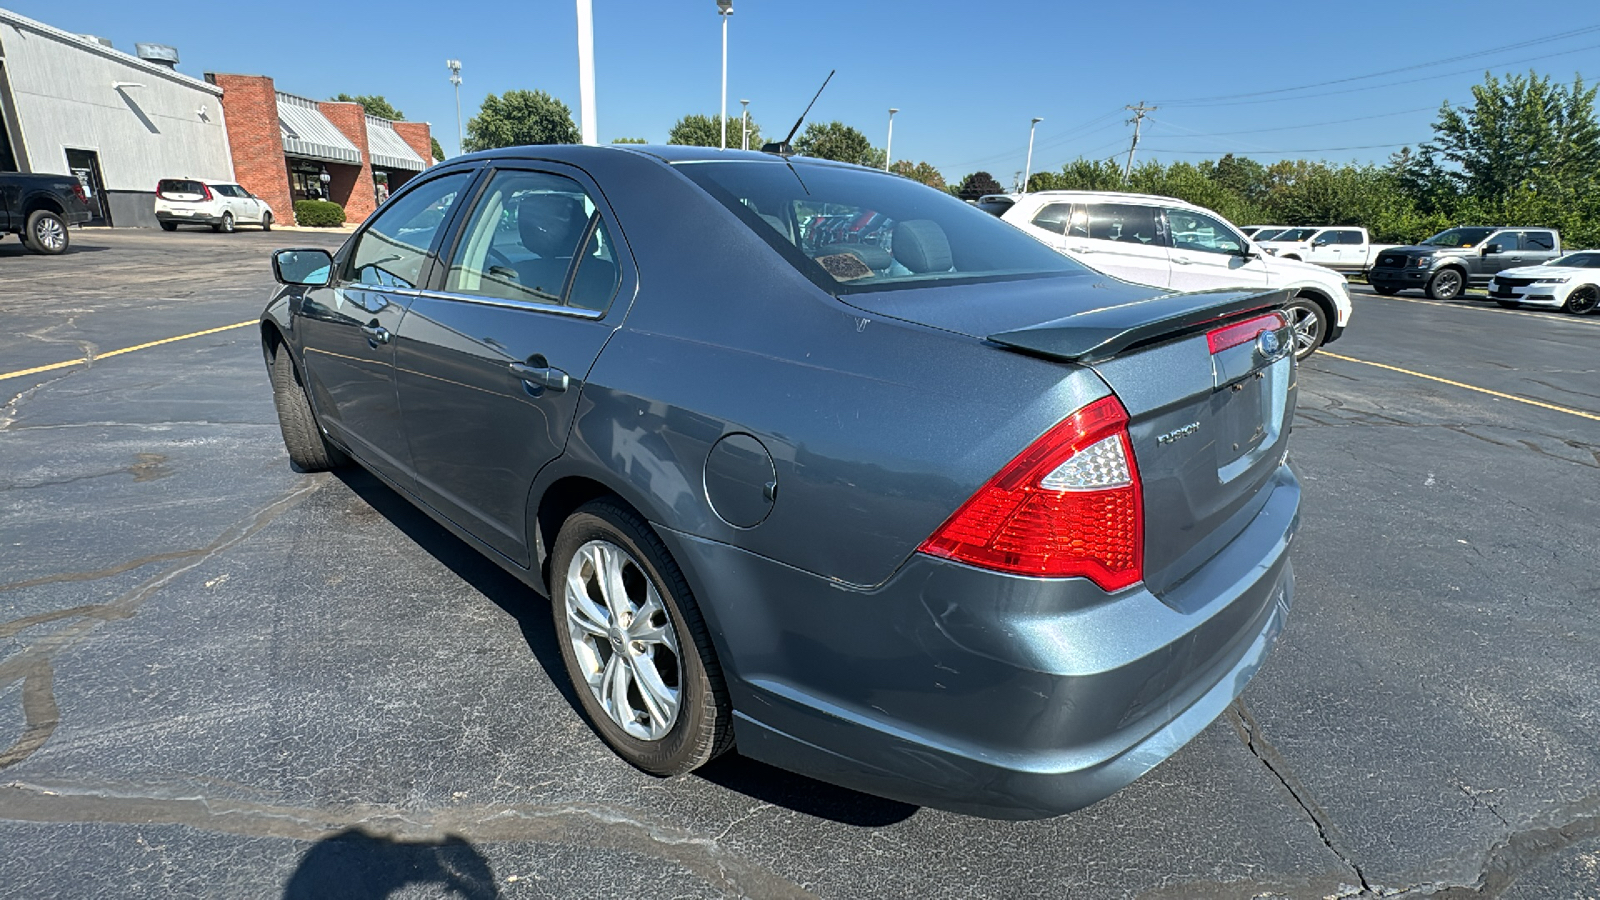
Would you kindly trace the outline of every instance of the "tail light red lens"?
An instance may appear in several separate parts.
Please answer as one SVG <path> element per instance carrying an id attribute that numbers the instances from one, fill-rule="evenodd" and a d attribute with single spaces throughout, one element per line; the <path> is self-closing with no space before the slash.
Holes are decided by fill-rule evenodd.
<path id="1" fill-rule="evenodd" d="M 993 570 L 1037 577 L 1086 577 L 1106 591 L 1119 590 L 1142 581 L 1143 513 L 1140 482 L 1127 429 L 1128 414 L 1115 397 L 1107 397 L 1080 409 L 1039 438 L 980 489 L 919 548 L 922 552 Z"/>
<path id="2" fill-rule="evenodd" d="M 201 182 L 200 186 L 203 192 L 204 200 L 209 201 L 213 199 L 213 193 L 209 186 Z"/>
<path id="3" fill-rule="evenodd" d="M 81 183 L 73 185 L 73 191 L 77 199 L 82 202 L 87 203 L 88 199 L 84 189 Z"/>
<path id="4" fill-rule="evenodd" d="M 1287 326 L 1289 320 L 1281 311 L 1268 314 L 1256 317 L 1208 332 L 1207 336 L 1210 352 L 1215 354 L 1236 346 L 1255 340 L 1262 331 L 1275 331 Z"/>

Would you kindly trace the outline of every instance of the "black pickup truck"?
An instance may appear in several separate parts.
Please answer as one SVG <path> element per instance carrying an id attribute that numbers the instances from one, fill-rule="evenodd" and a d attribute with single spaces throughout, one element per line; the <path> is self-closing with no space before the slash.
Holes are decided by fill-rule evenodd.
<path id="1" fill-rule="evenodd" d="M 1498 271 L 1509 268 L 1540 265 L 1561 255 L 1560 233 L 1554 229 L 1528 226 L 1502 227 L 1459 226 L 1437 234 L 1418 245 L 1387 248 L 1381 251 L 1367 274 L 1368 281 L 1379 294 L 1391 295 L 1408 288 L 1421 289 L 1434 300 L 1453 300 L 1470 287 L 1486 287 Z"/>
<path id="2" fill-rule="evenodd" d="M 11 233 L 19 234 L 24 245 L 32 251 L 47 254 L 64 253 L 69 245 L 69 226 L 81 224 L 92 219 L 92 212 L 81 184 L 73 175 L 0 173 L 0 235 Z"/>

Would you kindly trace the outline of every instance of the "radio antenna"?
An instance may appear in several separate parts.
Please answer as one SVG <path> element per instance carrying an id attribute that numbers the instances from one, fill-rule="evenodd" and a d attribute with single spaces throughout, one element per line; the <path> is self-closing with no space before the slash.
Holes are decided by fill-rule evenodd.
<path id="1" fill-rule="evenodd" d="M 774 153 L 783 156 L 792 156 L 795 152 L 790 142 L 801 126 L 809 112 L 835 73 L 836 69 L 831 71 L 821 86 L 794 125 L 784 140 L 777 142 L 771 142 L 766 144 L 761 148 L 763 152 Z"/>

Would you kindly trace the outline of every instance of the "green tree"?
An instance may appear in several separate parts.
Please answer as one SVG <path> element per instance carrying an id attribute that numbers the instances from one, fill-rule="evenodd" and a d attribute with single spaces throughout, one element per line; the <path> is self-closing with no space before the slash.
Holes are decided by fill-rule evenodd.
<path id="1" fill-rule="evenodd" d="M 446 157 L 442 147 L 436 138 L 430 136 L 431 150 L 431 155 L 435 161 L 444 161 Z"/>
<path id="2" fill-rule="evenodd" d="M 726 147 L 738 149 L 743 147 L 741 131 L 742 117 L 729 116 L 725 121 L 718 115 L 689 114 L 679 119 L 669 131 L 667 144 L 712 147 L 720 146 L 725 131 Z M 759 124 L 751 117 L 748 124 L 750 130 L 749 147 L 758 150 L 762 143 Z"/>
<path id="3" fill-rule="evenodd" d="M 1434 137 L 1420 148 L 1462 194 L 1481 201 L 1504 202 L 1523 189 L 1568 191 L 1591 184 L 1600 165 L 1600 125 L 1594 113 L 1595 88 L 1585 88 L 1581 76 L 1569 87 L 1553 84 L 1549 78 L 1530 73 L 1527 77 L 1514 75 L 1502 80 L 1489 73 L 1482 84 L 1473 87 L 1474 105 L 1458 109 L 1445 102 L 1433 127 Z"/>
<path id="4" fill-rule="evenodd" d="M 924 161 L 913 164 L 908 160 L 897 160 L 888 167 L 891 172 L 940 190 L 947 190 L 947 185 L 944 178 L 937 168 Z"/>
<path id="5" fill-rule="evenodd" d="M 404 114 L 396 109 L 381 95 L 359 95 L 353 96 L 341 93 L 331 99 L 337 102 L 352 102 L 360 104 L 367 114 L 398 121 L 404 120 Z"/>
<path id="6" fill-rule="evenodd" d="M 1002 193 L 1006 191 L 991 174 L 985 171 L 980 171 L 968 175 L 960 183 L 955 192 L 958 197 L 964 200 L 974 201 L 985 195 Z"/>
<path id="7" fill-rule="evenodd" d="M 467 122 L 464 151 L 471 152 L 509 146 L 578 143 L 581 137 L 567 106 L 543 90 L 527 90 L 513 89 L 499 96 L 490 93 L 483 102 L 478 113 Z"/>
<path id="8" fill-rule="evenodd" d="M 1121 168 L 1115 164 L 1105 160 L 1080 159 L 1064 164 L 1059 172 L 1033 172 L 1028 181 L 1028 190 L 1125 190 Z"/>
<path id="9" fill-rule="evenodd" d="M 649 142 L 643 138 L 620 137 L 612 140 L 611 144 L 646 144 Z"/>
<path id="10" fill-rule="evenodd" d="M 794 148 L 799 155 L 882 168 L 885 163 L 884 151 L 874 147 L 861 131 L 836 120 L 825 124 L 814 123 L 807 125 L 803 134 L 795 141 Z"/>

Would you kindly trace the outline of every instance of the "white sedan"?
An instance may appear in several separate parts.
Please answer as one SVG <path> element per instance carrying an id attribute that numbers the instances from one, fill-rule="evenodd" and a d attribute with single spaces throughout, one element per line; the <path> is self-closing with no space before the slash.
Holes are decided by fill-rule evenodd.
<path id="1" fill-rule="evenodd" d="M 1507 269 L 1497 273 L 1488 288 L 1488 297 L 1508 309 L 1523 305 L 1557 307 L 1574 314 L 1589 314 L 1600 305 L 1600 251 L 1584 251 L 1567 255 L 1543 265 Z"/>

